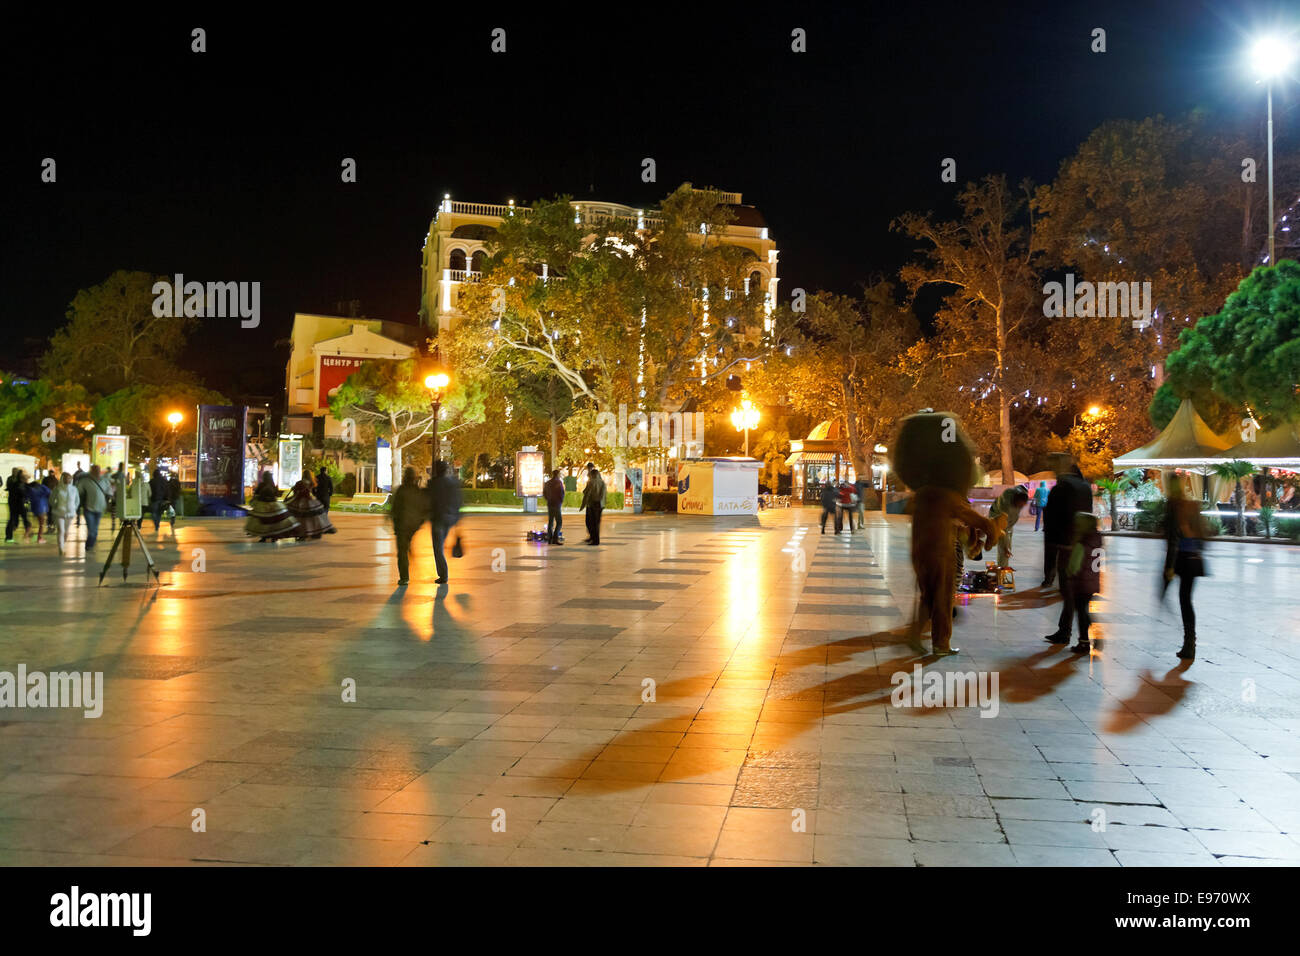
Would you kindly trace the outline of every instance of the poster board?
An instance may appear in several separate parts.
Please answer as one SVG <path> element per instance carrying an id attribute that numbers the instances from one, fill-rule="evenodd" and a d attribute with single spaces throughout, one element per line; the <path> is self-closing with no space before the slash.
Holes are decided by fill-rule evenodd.
<path id="1" fill-rule="evenodd" d="M 200 405 L 197 410 L 196 420 L 198 428 L 197 447 L 198 473 L 197 493 L 200 504 L 243 504 L 243 488 L 246 430 L 246 406 Z"/>
<path id="2" fill-rule="evenodd" d="M 129 458 L 129 436 L 117 434 L 94 434 L 91 455 L 91 463 L 99 465 L 102 474 L 111 474 L 116 471 L 118 464 L 127 462 Z"/>
<path id="3" fill-rule="evenodd" d="M 638 467 L 628 467 L 625 472 L 624 493 L 624 512 L 638 514 L 643 512 L 643 470 Z"/>
<path id="4" fill-rule="evenodd" d="M 282 491 L 293 487 L 302 479 L 303 447 L 302 436 L 294 435 L 280 435 L 279 440 L 280 487 Z"/>
<path id="5" fill-rule="evenodd" d="M 392 451 L 389 441 L 378 437 L 376 453 L 376 482 L 380 490 L 387 492 L 392 492 Z"/>
<path id="6" fill-rule="evenodd" d="M 546 478 L 545 471 L 544 453 L 536 450 L 522 450 L 516 453 L 515 483 L 515 495 L 521 498 L 536 498 L 541 496 Z"/>
<path id="7" fill-rule="evenodd" d="M 679 465 L 677 479 L 677 513 L 711 515 L 756 515 L 758 475 L 763 463 L 751 458 L 684 459 Z"/>

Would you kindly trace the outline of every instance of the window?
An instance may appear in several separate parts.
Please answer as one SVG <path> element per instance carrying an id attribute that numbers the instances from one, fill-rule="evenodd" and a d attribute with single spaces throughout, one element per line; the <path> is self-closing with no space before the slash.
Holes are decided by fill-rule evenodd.
<path id="1" fill-rule="evenodd" d="M 449 258 L 449 268 L 452 270 L 464 271 L 466 268 L 466 255 L 464 250 L 460 248 L 456 248 L 451 251 Z"/>
<path id="2" fill-rule="evenodd" d="M 749 277 L 749 294 L 753 295 L 756 294 L 761 295 L 766 291 L 764 287 L 764 279 L 762 273 L 758 271 L 753 271 Z"/>
<path id="3" fill-rule="evenodd" d="M 478 273 L 483 272 L 487 256 L 484 250 L 477 250 L 472 254 L 470 267 L 471 271 Z"/>

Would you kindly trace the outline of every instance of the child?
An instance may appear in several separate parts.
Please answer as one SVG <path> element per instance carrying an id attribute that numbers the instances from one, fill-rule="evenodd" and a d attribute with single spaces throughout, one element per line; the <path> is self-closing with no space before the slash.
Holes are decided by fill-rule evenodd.
<path id="1" fill-rule="evenodd" d="M 1100 589 L 1100 572 L 1103 550 L 1096 516 L 1088 512 L 1077 512 L 1074 521 L 1074 541 L 1067 570 L 1076 608 L 1079 637 L 1078 643 L 1070 650 L 1077 654 L 1087 654 L 1091 649 L 1089 630 L 1091 622 L 1089 610 L 1090 603 Z"/>

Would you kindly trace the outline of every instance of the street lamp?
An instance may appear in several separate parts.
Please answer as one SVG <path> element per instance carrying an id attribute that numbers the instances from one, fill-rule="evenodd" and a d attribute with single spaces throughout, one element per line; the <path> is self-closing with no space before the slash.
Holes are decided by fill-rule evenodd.
<path id="1" fill-rule="evenodd" d="M 1275 249 L 1273 147 L 1272 85 L 1275 78 L 1281 76 L 1289 67 L 1293 56 L 1292 43 L 1275 36 L 1266 36 L 1257 40 L 1251 49 L 1250 56 L 1255 73 L 1265 83 L 1267 92 L 1267 147 L 1269 220 L 1268 263 L 1269 267 L 1276 266 Z"/>
<path id="2" fill-rule="evenodd" d="M 429 374 L 424 381 L 425 386 L 432 394 L 432 408 L 433 414 L 431 448 L 432 453 L 430 471 L 431 477 L 436 477 L 436 464 L 440 455 L 438 428 L 442 394 L 449 384 L 449 376 L 443 372 Z"/>
<path id="3" fill-rule="evenodd" d="M 171 427 L 171 443 L 173 455 L 178 457 L 178 450 L 176 442 L 176 434 L 177 428 L 183 419 L 183 415 L 178 411 L 173 411 L 167 415 L 166 419 L 169 423 Z M 179 472 L 179 463 L 177 469 Z"/>
<path id="4" fill-rule="evenodd" d="M 758 426 L 760 415 L 759 409 L 753 405 L 749 399 L 742 399 L 740 408 L 733 410 L 731 414 L 731 420 L 737 431 L 744 431 L 744 456 L 749 458 L 748 439 L 750 430 Z"/>

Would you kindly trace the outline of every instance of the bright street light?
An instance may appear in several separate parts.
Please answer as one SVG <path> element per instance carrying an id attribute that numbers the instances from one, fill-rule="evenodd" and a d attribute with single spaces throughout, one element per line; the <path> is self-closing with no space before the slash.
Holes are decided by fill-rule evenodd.
<path id="1" fill-rule="evenodd" d="M 1268 266 L 1276 266 L 1275 247 L 1275 233 L 1273 155 L 1273 121 L 1272 94 L 1273 80 L 1284 74 L 1289 67 L 1294 56 L 1295 42 L 1293 38 L 1284 39 L 1274 35 L 1260 37 L 1253 45 L 1250 52 L 1252 66 L 1257 75 L 1265 82 L 1267 93 L 1267 145 L 1269 229 L 1268 250 Z"/>
<path id="2" fill-rule="evenodd" d="M 431 374 L 425 378 L 424 382 L 425 386 L 431 390 L 438 391 L 446 388 L 449 383 L 449 376 L 444 373 Z"/>
<path id="3" fill-rule="evenodd" d="M 758 426 L 760 415 L 759 409 L 753 405 L 749 399 L 743 399 L 740 408 L 733 410 L 731 414 L 731 420 L 737 431 L 744 431 L 744 456 L 749 457 L 748 442 L 749 430 Z"/>
<path id="4" fill-rule="evenodd" d="M 179 412 L 173 411 L 167 415 L 167 421 L 172 425 L 173 429 L 177 427 L 183 419 L 183 415 Z"/>

